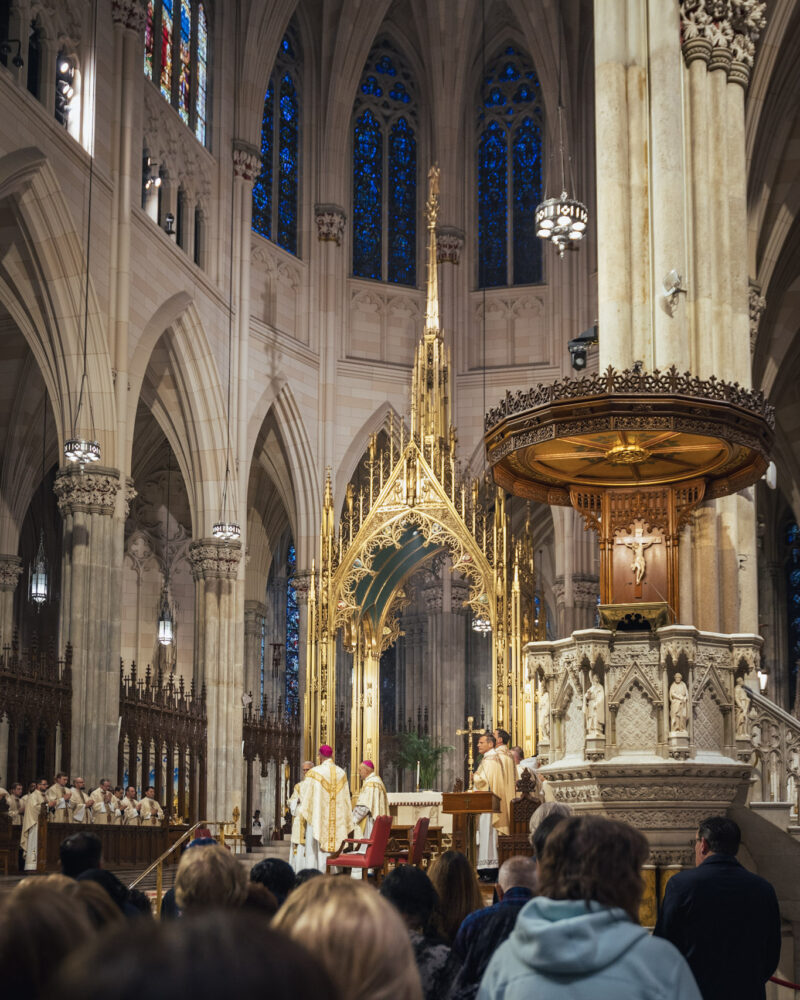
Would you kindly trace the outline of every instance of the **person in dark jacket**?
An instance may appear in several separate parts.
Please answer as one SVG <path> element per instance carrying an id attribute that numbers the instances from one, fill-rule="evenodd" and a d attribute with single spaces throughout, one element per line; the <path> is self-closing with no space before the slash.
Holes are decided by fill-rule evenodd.
<path id="1" fill-rule="evenodd" d="M 513 929 L 520 911 L 537 891 L 537 872 L 535 860 L 530 857 L 516 856 L 506 860 L 500 867 L 496 889 L 499 900 L 496 904 L 471 913 L 463 920 L 453 943 L 453 953 L 462 964 L 448 995 L 449 1000 L 472 1000 L 477 994 L 481 979 L 492 956 L 502 942 L 506 940 Z M 554 816 L 550 828 L 561 820 L 562 816 Z"/>
<path id="2" fill-rule="evenodd" d="M 775 891 L 766 880 L 746 870 L 736 859 L 741 837 L 738 825 L 726 817 L 714 816 L 700 823 L 694 845 L 697 868 L 678 873 L 669 880 L 654 934 L 672 942 L 688 961 L 704 1000 L 764 1000 L 766 982 L 776 969 L 780 955 L 781 933 L 779 908 Z"/>

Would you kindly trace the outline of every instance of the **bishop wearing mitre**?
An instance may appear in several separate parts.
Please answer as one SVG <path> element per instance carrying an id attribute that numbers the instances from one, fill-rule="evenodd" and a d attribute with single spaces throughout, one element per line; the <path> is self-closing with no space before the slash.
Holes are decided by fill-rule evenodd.
<path id="1" fill-rule="evenodd" d="M 383 782 L 375 771 L 374 763 L 366 758 L 359 767 L 359 774 L 363 783 L 356 804 L 353 809 L 351 818 L 354 827 L 359 826 L 362 830 L 362 838 L 370 838 L 376 817 L 389 814 L 388 796 Z M 350 876 L 355 879 L 361 879 L 363 875 L 363 869 L 353 868 Z M 359 853 L 366 853 L 366 845 L 359 846 Z"/>
<path id="2" fill-rule="evenodd" d="M 308 773 L 314 766 L 312 761 L 304 761 L 302 765 L 303 779 L 295 784 L 288 805 L 292 818 L 290 841 L 290 857 L 289 862 L 292 868 L 296 873 L 306 868 L 305 859 L 306 822 L 300 814 L 300 807 L 302 783 Z"/>
<path id="3" fill-rule="evenodd" d="M 516 774 L 510 754 L 502 754 L 496 747 L 496 736 L 488 732 L 481 735 L 478 741 L 478 749 L 482 756 L 482 760 L 473 777 L 473 786 L 476 791 L 491 791 L 500 799 L 500 812 L 481 814 L 478 821 L 478 855 L 477 868 L 482 881 L 495 881 L 499 867 L 498 846 L 498 835 L 510 835 L 510 804 L 516 793 Z"/>
<path id="4" fill-rule="evenodd" d="M 301 786 L 299 813 L 306 824 L 305 866 L 325 872 L 327 857 L 338 849 L 352 828 L 350 795 L 346 773 L 333 762 L 333 749 L 327 745 L 319 747 L 319 764 L 309 770 Z"/>

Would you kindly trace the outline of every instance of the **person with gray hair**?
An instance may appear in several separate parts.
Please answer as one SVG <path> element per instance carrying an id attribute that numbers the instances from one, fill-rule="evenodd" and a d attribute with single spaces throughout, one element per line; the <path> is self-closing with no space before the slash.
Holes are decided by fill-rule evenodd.
<path id="1" fill-rule="evenodd" d="M 536 864 L 532 858 L 524 856 L 512 856 L 500 866 L 496 888 L 498 902 L 492 906 L 471 913 L 463 921 L 454 941 L 452 952 L 463 963 L 448 994 L 448 1000 L 470 1000 L 476 996 L 481 979 L 495 950 L 510 935 L 522 907 L 536 894 L 538 885 Z"/>
<path id="2" fill-rule="evenodd" d="M 563 819 L 572 815 L 572 811 L 571 807 L 563 803 L 553 802 L 544 802 L 534 812 L 529 822 L 530 840 L 532 848 L 534 845 L 534 835 L 538 826 L 541 824 L 544 819 L 551 815 L 557 815 Z"/>

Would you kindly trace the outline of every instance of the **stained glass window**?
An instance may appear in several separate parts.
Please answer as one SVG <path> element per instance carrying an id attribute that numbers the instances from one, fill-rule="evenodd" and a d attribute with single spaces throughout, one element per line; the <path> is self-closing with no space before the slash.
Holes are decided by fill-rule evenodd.
<path id="1" fill-rule="evenodd" d="M 538 78 L 529 60 L 512 47 L 507 47 L 486 73 L 481 90 L 477 121 L 478 279 L 480 288 L 542 282 L 541 241 L 535 237 L 534 216 L 536 206 L 542 200 L 544 119 Z"/>
<path id="2" fill-rule="evenodd" d="M 197 29 L 197 66 L 196 77 L 197 83 L 195 119 L 195 133 L 199 141 L 204 145 L 206 141 L 208 72 L 208 34 L 207 17 L 204 7 L 201 2 L 198 6 Z"/>
<path id="3" fill-rule="evenodd" d="M 145 27 L 144 64 L 145 75 L 152 80 L 153 76 L 154 42 L 154 0 L 149 0 L 146 10 Z"/>
<path id="4" fill-rule="evenodd" d="M 189 124 L 190 108 L 191 44 L 191 8 L 189 0 L 181 0 L 180 21 L 180 27 L 178 93 L 177 97 L 178 103 L 178 111 L 184 123 Z"/>
<path id="5" fill-rule="evenodd" d="M 271 237 L 272 193 L 272 171 L 274 136 L 274 90 L 271 80 L 265 97 L 262 121 L 261 140 L 261 171 L 253 186 L 252 228 L 261 235 L 267 238 Z"/>
<path id="6" fill-rule="evenodd" d="M 296 553 L 294 544 L 290 544 L 288 554 L 287 569 L 286 640 L 285 675 L 285 702 L 286 712 L 291 715 L 297 714 L 299 710 L 299 610 L 296 590 L 293 580 L 296 569 Z"/>
<path id="7" fill-rule="evenodd" d="M 209 43 L 207 15 L 205 5 L 197 0 L 148 0 L 145 21 L 144 72 L 147 77 L 156 82 L 163 97 L 173 105 L 186 125 L 193 130 L 199 141 L 205 145 L 207 134 Z"/>
<path id="8" fill-rule="evenodd" d="M 787 526 L 785 534 L 786 556 L 786 575 L 788 642 L 789 678 L 788 704 L 793 704 L 796 690 L 798 667 L 798 660 L 800 660 L 800 527 L 794 522 Z"/>
<path id="9" fill-rule="evenodd" d="M 277 241 L 280 246 L 294 255 L 297 251 L 298 152 L 299 133 L 298 128 L 298 106 L 296 90 L 291 76 L 287 73 L 281 81 L 280 102 L 278 199 L 278 226 Z"/>
<path id="10" fill-rule="evenodd" d="M 353 272 L 355 276 L 380 280 L 382 276 L 382 167 L 383 161 L 382 142 L 383 138 L 380 123 L 368 109 L 356 120 L 353 137 L 354 158 L 353 171 Z"/>
<path id="11" fill-rule="evenodd" d="M 264 102 L 261 137 L 261 171 L 253 186 L 252 228 L 257 232 L 295 255 L 298 251 L 299 166 L 300 154 L 300 100 L 299 93 L 300 49 L 295 27 L 291 25 L 280 46 L 273 75 L 268 86 Z"/>
<path id="12" fill-rule="evenodd" d="M 172 74 L 173 48 L 172 41 L 173 19 L 173 0 L 162 0 L 161 17 L 161 30 L 160 89 L 162 94 L 166 99 L 171 101 L 172 91 Z"/>
<path id="13" fill-rule="evenodd" d="M 389 41 L 380 41 L 372 50 L 363 71 L 355 104 L 352 130 L 353 154 L 353 276 L 414 286 L 416 282 L 417 231 L 417 142 L 418 112 L 414 82 L 399 53 Z"/>

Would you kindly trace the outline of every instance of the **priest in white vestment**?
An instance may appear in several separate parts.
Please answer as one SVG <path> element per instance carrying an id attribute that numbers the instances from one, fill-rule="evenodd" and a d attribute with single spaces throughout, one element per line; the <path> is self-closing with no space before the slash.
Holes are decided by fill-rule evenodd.
<path id="1" fill-rule="evenodd" d="M 46 795 L 48 806 L 48 819 L 52 822 L 69 823 L 71 819 L 69 805 L 71 793 L 67 786 L 68 780 L 67 774 L 63 772 L 58 772 L 55 777 L 54 784 L 47 789 Z"/>
<path id="2" fill-rule="evenodd" d="M 302 765 L 303 779 L 296 783 L 288 802 L 288 806 L 292 819 L 290 842 L 290 853 L 289 862 L 292 868 L 296 873 L 306 868 L 305 857 L 306 823 L 302 817 L 299 810 L 301 798 L 302 783 L 308 773 L 314 766 L 312 761 L 304 761 Z"/>
<path id="3" fill-rule="evenodd" d="M 155 791 L 154 786 L 148 786 L 145 791 L 145 795 L 139 804 L 139 814 L 142 826 L 159 826 L 164 816 L 163 809 L 155 798 Z"/>
<path id="4" fill-rule="evenodd" d="M 103 778 L 98 786 L 91 794 L 92 819 L 94 823 L 103 824 L 111 824 L 113 815 L 113 795 L 111 791 L 111 783 L 109 779 Z"/>
<path id="5" fill-rule="evenodd" d="M 73 786 L 70 790 L 69 809 L 71 816 L 71 822 L 78 823 L 90 823 L 92 820 L 92 801 L 85 788 L 85 780 L 81 777 L 75 777 Z"/>
<path id="6" fill-rule="evenodd" d="M 127 787 L 124 798 L 121 804 L 121 809 L 122 817 L 121 821 L 123 825 L 127 825 L 140 826 L 140 807 L 141 803 L 137 800 L 135 787 L 131 785 Z"/>
<path id="7" fill-rule="evenodd" d="M 359 774 L 363 783 L 356 804 L 353 809 L 351 818 L 355 828 L 361 828 L 361 838 L 370 838 L 376 817 L 383 815 L 390 815 L 387 793 L 384 784 L 375 771 L 373 762 L 369 760 L 363 760 L 359 767 Z M 351 877 L 355 879 L 362 879 L 364 870 L 355 868 L 351 872 Z M 359 853 L 366 853 L 366 845 L 360 845 Z"/>
<path id="8" fill-rule="evenodd" d="M 48 787 L 47 779 L 40 779 L 33 790 L 25 798 L 25 806 L 21 830 L 20 844 L 24 859 L 24 871 L 37 871 L 38 851 L 38 823 L 42 808 L 47 802 L 46 794 Z"/>
<path id="9" fill-rule="evenodd" d="M 481 814 L 478 823 L 478 871 L 483 881 L 496 881 L 499 866 L 497 835 L 508 835 L 510 831 L 510 803 L 516 793 L 516 768 L 510 752 L 504 754 L 495 747 L 496 739 L 492 733 L 484 733 L 478 739 L 478 750 L 484 756 L 474 776 L 473 784 L 476 791 L 492 791 L 500 800 L 500 812 Z"/>
<path id="10" fill-rule="evenodd" d="M 336 852 L 352 828 L 350 794 L 346 772 L 332 761 L 333 752 L 330 746 L 324 745 L 319 748 L 319 764 L 309 770 L 301 786 L 299 813 L 306 824 L 305 868 L 314 868 L 325 873 L 327 859 L 330 854 Z"/>
<path id="11" fill-rule="evenodd" d="M 8 805 L 9 809 L 8 814 L 11 820 L 12 826 L 21 826 L 24 809 L 21 799 L 22 799 L 23 786 L 19 783 L 15 783 L 11 788 L 8 795 Z"/>

